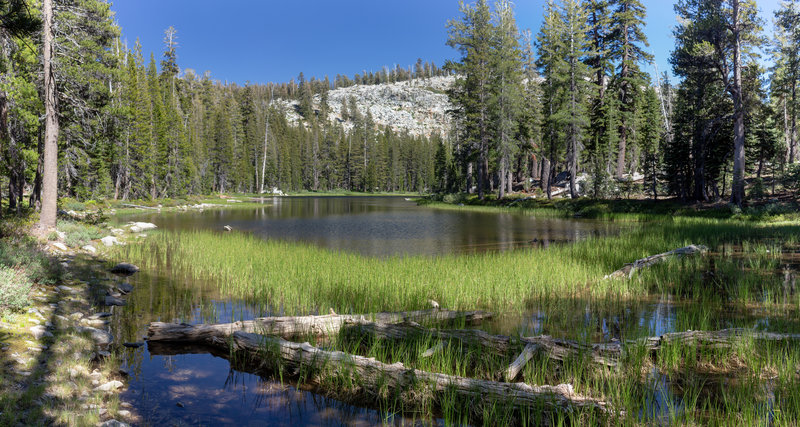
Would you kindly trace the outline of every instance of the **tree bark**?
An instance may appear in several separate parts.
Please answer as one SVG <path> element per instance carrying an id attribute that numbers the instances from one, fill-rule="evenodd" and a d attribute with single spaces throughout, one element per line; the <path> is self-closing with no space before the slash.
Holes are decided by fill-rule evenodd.
<path id="1" fill-rule="evenodd" d="M 57 176 L 58 160 L 58 138 L 59 128 L 56 104 L 55 87 L 55 82 L 53 74 L 53 33 L 52 29 L 53 13 L 52 0 L 43 0 L 42 8 L 43 14 L 43 57 L 44 79 L 45 128 L 44 147 L 44 158 L 42 188 L 42 206 L 39 227 L 44 230 L 54 229 L 56 224 L 58 180 Z"/>
<path id="2" fill-rule="evenodd" d="M 744 115 L 744 108 L 742 88 L 741 63 L 741 41 L 739 19 L 739 0 L 731 0 L 733 7 L 733 15 L 734 57 L 733 71 L 734 73 L 733 86 L 730 90 L 733 99 L 735 120 L 734 131 L 734 163 L 732 193 L 732 202 L 741 208 L 745 200 L 745 152 L 744 148 L 745 138 Z"/>

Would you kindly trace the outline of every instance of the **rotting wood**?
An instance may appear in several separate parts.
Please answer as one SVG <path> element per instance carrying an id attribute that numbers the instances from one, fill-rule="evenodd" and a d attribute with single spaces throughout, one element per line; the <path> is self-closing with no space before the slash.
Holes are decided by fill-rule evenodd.
<path id="1" fill-rule="evenodd" d="M 521 353 L 507 369 L 505 375 L 505 381 L 510 382 L 514 380 L 527 363 L 535 354 L 538 349 L 538 346 L 534 344 L 527 344 Z"/>
<path id="2" fill-rule="evenodd" d="M 502 403 L 520 409 L 531 409 L 548 413 L 586 411 L 601 417 L 612 416 L 612 411 L 604 401 L 576 394 L 570 384 L 533 386 L 523 383 L 509 383 L 460 377 L 408 368 L 401 363 L 387 364 L 374 359 L 342 352 L 322 350 L 307 343 L 295 343 L 275 337 L 237 331 L 229 335 L 220 330 L 215 330 L 198 339 L 196 343 L 222 350 L 217 353 L 227 358 L 233 357 L 237 360 L 250 360 L 256 372 L 273 371 L 278 363 L 287 372 L 298 372 L 305 368 L 309 368 L 318 375 L 348 375 L 358 379 L 357 393 L 363 396 L 382 396 L 387 387 L 400 392 L 422 386 L 431 392 L 436 402 L 449 393 L 454 393 L 466 401 L 490 404 Z M 316 376 L 305 380 L 323 390 L 336 395 L 348 392 L 339 390 L 324 390 L 325 384 L 322 377 Z"/>
<path id="3" fill-rule="evenodd" d="M 228 334 L 240 331 L 279 336 L 288 339 L 300 336 L 315 336 L 322 337 L 336 334 L 347 321 L 365 321 L 369 319 L 381 324 L 388 324 L 413 321 L 418 322 L 445 323 L 456 321 L 462 321 L 468 324 L 473 324 L 492 317 L 492 313 L 481 311 L 456 311 L 436 309 L 423 310 L 406 312 L 387 312 L 364 315 L 321 315 L 286 317 L 272 317 L 258 318 L 251 321 L 241 321 L 224 324 L 198 325 L 159 323 L 152 323 L 148 331 L 149 339 L 176 342 L 180 341 L 191 342 L 209 335 L 215 335 L 218 331 Z"/>
<path id="4" fill-rule="evenodd" d="M 630 264 L 627 264 L 622 268 L 604 277 L 605 279 L 614 278 L 621 278 L 625 277 L 630 278 L 638 270 L 642 268 L 651 266 L 657 263 L 663 262 L 674 256 L 684 256 L 707 252 L 707 247 L 700 245 L 691 245 L 680 248 L 670 251 L 650 256 L 637 260 Z"/>

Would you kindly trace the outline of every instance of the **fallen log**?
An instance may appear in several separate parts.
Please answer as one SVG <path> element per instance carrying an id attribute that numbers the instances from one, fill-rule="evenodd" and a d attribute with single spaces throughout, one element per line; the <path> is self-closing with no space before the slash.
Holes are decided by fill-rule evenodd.
<path id="1" fill-rule="evenodd" d="M 473 324 L 492 317 L 492 313 L 480 311 L 456 311 L 436 309 L 423 310 L 406 312 L 387 312 L 364 315 L 340 315 L 336 314 L 287 317 L 271 317 L 259 318 L 249 321 L 241 321 L 224 324 L 200 325 L 176 324 L 155 322 L 151 324 L 148 330 L 149 339 L 155 341 L 190 342 L 222 332 L 229 335 L 237 331 L 256 333 L 279 336 L 288 339 L 303 336 L 316 336 L 321 337 L 335 335 L 347 321 L 365 321 L 369 319 L 381 324 L 389 324 L 410 321 L 432 323 L 444 323 L 462 321 L 468 324 Z"/>
<path id="2" fill-rule="evenodd" d="M 390 340 L 433 339 L 446 343 L 454 342 L 466 346 L 480 347 L 484 350 L 493 354 L 503 355 L 512 352 L 516 354 L 527 352 L 525 362 L 535 353 L 539 353 L 551 359 L 563 362 L 568 358 L 581 357 L 589 357 L 593 364 L 615 368 L 628 347 L 643 346 L 651 353 L 658 351 L 663 345 L 680 342 L 685 345 L 696 345 L 708 348 L 726 348 L 731 346 L 736 339 L 743 338 L 771 341 L 800 341 L 800 334 L 786 334 L 757 331 L 741 328 L 734 328 L 715 331 L 690 331 L 669 333 L 653 337 L 603 343 L 586 344 L 544 335 L 514 338 L 501 335 L 492 335 L 480 330 L 471 329 L 449 330 L 428 329 L 412 322 L 406 322 L 395 324 L 384 324 L 361 320 L 347 321 L 342 332 L 350 334 Z"/>
<path id="3" fill-rule="evenodd" d="M 121 206 L 126 207 L 139 209 L 160 211 L 161 209 L 157 207 L 152 207 L 139 205 L 131 204 L 121 204 Z"/>
<path id="4" fill-rule="evenodd" d="M 658 263 L 663 262 L 674 256 L 681 256 L 692 255 L 698 253 L 704 253 L 708 250 L 705 246 L 699 245 L 690 245 L 680 248 L 643 258 L 626 265 L 622 268 L 604 277 L 605 279 L 614 278 L 621 278 L 625 277 L 630 278 L 638 270 L 642 268 L 651 266 Z"/>
<path id="5" fill-rule="evenodd" d="M 455 394 L 469 404 L 507 405 L 519 410 L 530 410 L 546 414 L 586 412 L 604 418 L 614 414 L 604 401 L 576 394 L 569 384 L 533 386 L 523 383 L 509 383 L 475 379 L 430 372 L 405 367 L 402 363 L 388 364 L 369 358 L 336 351 L 326 351 L 305 343 L 295 343 L 276 337 L 237 331 L 229 335 L 218 331 L 205 336 L 196 343 L 218 349 L 217 354 L 230 359 L 239 361 L 248 360 L 246 369 L 261 372 L 281 369 L 285 372 L 315 372 L 312 377 L 306 378 L 306 382 L 329 395 L 345 400 L 358 398 L 397 395 L 407 391 L 417 392 L 421 386 L 438 402 Z M 325 390 L 326 385 L 343 383 L 324 379 L 348 376 L 357 386 L 347 390 Z M 347 396 L 350 392 L 358 395 Z"/>
<path id="6" fill-rule="evenodd" d="M 505 375 L 505 381 L 510 382 L 514 380 L 530 359 L 534 356 L 538 349 L 538 346 L 534 344 L 527 344 L 521 353 L 507 369 Z"/>

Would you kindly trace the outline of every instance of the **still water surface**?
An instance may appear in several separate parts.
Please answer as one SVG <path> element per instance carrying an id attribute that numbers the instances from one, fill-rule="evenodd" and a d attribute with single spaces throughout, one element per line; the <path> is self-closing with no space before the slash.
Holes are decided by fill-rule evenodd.
<path id="1" fill-rule="evenodd" d="M 610 222 L 580 219 L 538 218 L 520 213 L 433 209 L 419 206 L 401 197 L 286 197 L 266 199 L 262 207 L 250 209 L 242 208 L 213 208 L 205 211 L 171 212 L 160 214 L 149 213 L 121 216 L 119 222 L 142 221 L 155 223 L 162 230 L 221 230 L 226 224 L 239 231 L 249 232 L 264 238 L 307 242 L 331 249 L 350 251 L 372 256 L 384 256 L 406 254 L 436 255 L 513 249 L 580 240 L 591 236 L 604 235 L 617 232 L 618 226 Z"/>

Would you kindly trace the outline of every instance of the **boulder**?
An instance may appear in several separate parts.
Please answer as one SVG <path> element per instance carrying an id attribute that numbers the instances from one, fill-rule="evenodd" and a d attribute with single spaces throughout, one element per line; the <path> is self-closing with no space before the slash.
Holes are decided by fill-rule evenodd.
<path id="1" fill-rule="evenodd" d="M 106 312 L 99 312 L 89 316 L 89 318 L 94 319 L 100 319 L 110 317 L 112 316 L 112 313 Z"/>
<path id="2" fill-rule="evenodd" d="M 104 302 L 105 306 L 123 306 L 127 303 L 123 300 L 113 296 L 106 296 Z"/>
<path id="3" fill-rule="evenodd" d="M 38 325 L 33 327 L 29 329 L 33 336 L 38 340 L 42 338 L 47 336 L 52 337 L 53 335 L 51 332 L 47 331 L 45 327 L 43 326 Z"/>
<path id="4" fill-rule="evenodd" d="M 232 227 L 228 225 L 225 225 L 223 228 L 224 230 L 229 232 L 232 231 Z"/>
<path id="5" fill-rule="evenodd" d="M 133 290 L 134 286 L 126 282 L 122 282 L 124 283 L 118 283 L 117 288 L 122 294 L 126 294 L 130 293 Z"/>
<path id="6" fill-rule="evenodd" d="M 60 242 L 54 242 L 56 243 L 52 243 L 52 246 L 57 249 L 63 252 L 67 252 L 68 251 L 68 247 L 62 243 Z"/>
<path id="7" fill-rule="evenodd" d="M 100 346 L 107 346 L 113 342 L 113 335 L 107 331 L 91 327 L 78 327 L 77 330 L 83 333 L 88 332 L 95 343 Z"/>
<path id="8" fill-rule="evenodd" d="M 123 383 L 119 381 L 115 380 L 112 380 L 95 388 L 94 390 L 99 391 L 113 391 L 119 388 L 123 387 Z"/>
<path id="9" fill-rule="evenodd" d="M 102 242 L 104 246 L 108 247 L 120 244 L 119 240 L 114 236 L 106 236 L 101 239 L 101 243 Z"/>
<path id="10" fill-rule="evenodd" d="M 110 271 L 115 274 L 122 275 L 131 275 L 139 271 L 138 267 L 132 264 L 128 263 L 119 263 L 113 267 Z"/>
<path id="11" fill-rule="evenodd" d="M 92 254 L 94 254 L 98 251 L 97 250 L 94 246 L 90 245 L 86 245 L 81 248 L 81 249 Z"/>
<path id="12" fill-rule="evenodd" d="M 134 222 L 128 225 L 130 225 L 130 232 L 133 233 L 137 233 L 148 230 L 156 229 L 157 227 L 155 224 L 142 222 Z"/>

